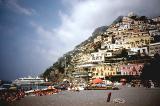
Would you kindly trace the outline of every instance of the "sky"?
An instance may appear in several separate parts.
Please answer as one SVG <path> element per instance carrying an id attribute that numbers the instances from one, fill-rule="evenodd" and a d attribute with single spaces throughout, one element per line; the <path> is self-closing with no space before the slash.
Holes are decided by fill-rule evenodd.
<path id="1" fill-rule="evenodd" d="M 122 15 L 126 16 L 129 12 L 133 12 L 138 15 L 144 15 L 149 17 L 153 17 L 160 16 L 160 0 L 0 0 L 0 79 L 7 80 L 13 80 L 20 77 L 35 76 L 39 75 L 45 71 L 49 67 L 60 57 L 67 52 L 73 49 L 77 45 L 83 41 L 90 37 L 95 28 L 102 26 L 109 25 L 119 16 Z"/>

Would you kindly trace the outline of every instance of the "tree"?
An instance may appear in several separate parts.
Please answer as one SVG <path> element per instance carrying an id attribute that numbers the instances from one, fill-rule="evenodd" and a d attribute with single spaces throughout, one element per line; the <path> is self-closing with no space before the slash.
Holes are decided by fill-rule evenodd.
<path id="1" fill-rule="evenodd" d="M 121 57 L 126 58 L 128 57 L 128 53 L 127 49 L 123 48 L 120 55 Z"/>
<path id="2" fill-rule="evenodd" d="M 143 70 L 142 68 L 142 72 L 141 76 L 142 80 L 149 80 L 160 81 L 159 73 L 160 65 L 160 55 L 159 54 L 155 54 L 154 57 L 149 64 L 145 64 Z"/>

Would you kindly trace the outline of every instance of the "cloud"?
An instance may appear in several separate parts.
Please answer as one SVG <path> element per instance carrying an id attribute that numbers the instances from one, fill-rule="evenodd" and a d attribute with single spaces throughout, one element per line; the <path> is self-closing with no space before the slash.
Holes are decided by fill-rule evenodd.
<path id="1" fill-rule="evenodd" d="M 34 41 L 36 44 L 35 48 L 34 50 L 38 53 L 42 53 L 43 55 L 41 56 L 47 56 L 45 57 L 49 60 L 53 60 L 52 61 L 55 59 L 56 59 L 62 55 L 60 51 L 61 47 L 62 48 L 60 44 L 59 39 L 55 34 L 54 30 L 52 29 L 46 29 L 41 25 L 34 23 L 36 22 L 31 21 L 30 24 L 34 29 L 37 34 L 38 35 L 36 39 L 34 39 Z"/>
<path id="2" fill-rule="evenodd" d="M 1 2 L 5 3 L 7 7 L 16 12 L 19 13 L 29 16 L 30 16 L 36 13 L 36 11 L 34 9 L 30 8 L 26 8 L 20 5 L 18 1 L 19 0 L 1 0 Z"/>

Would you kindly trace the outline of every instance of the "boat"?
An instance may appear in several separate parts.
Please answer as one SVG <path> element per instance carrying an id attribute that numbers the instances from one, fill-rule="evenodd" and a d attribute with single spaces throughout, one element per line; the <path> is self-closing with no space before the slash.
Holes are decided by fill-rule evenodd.
<path id="1" fill-rule="evenodd" d="M 38 77 L 33 77 L 29 76 L 27 77 L 19 78 L 13 81 L 12 84 L 21 85 L 31 85 L 38 84 L 36 85 L 40 84 L 44 84 L 45 82 L 46 81 L 42 78 Z"/>
<path id="2" fill-rule="evenodd" d="M 53 86 L 49 86 L 48 88 L 43 89 L 39 89 L 26 91 L 25 92 L 26 95 L 35 96 L 40 96 L 47 95 L 56 94 L 60 91 L 59 90 L 54 88 Z"/>
<path id="3" fill-rule="evenodd" d="M 101 87 L 95 86 L 89 86 L 84 89 L 87 90 L 119 90 L 119 88 L 115 86 L 109 86 L 111 85 L 107 86 L 104 86 L 106 87 L 102 86 Z"/>

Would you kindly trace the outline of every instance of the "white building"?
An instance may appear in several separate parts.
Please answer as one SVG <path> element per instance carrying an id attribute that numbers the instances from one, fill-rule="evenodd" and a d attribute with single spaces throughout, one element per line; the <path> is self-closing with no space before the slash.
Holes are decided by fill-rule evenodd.
<path id="1" fill-rule="evenodd" d="M 105 57 L 112 57 L 113 56 L 113 52 L 106 52 L 105 55 Z"/>
<path id="2" fill-rule="evenodd" d="M 118 31 L 121 31 L 124 30 L 122 31 L 127 30 L 131 28 L 130 24 L 123 24 L 125 25 L 121 25 L 118 29 Z"/>
<path id="3" fill-rule="evenodd" d="M 151 19 L 156 22 L 160 22 L 160 16 L 158 17 Z"/>
<path id="4" fill-rule="evenodd" d="M 115 51 L 120 49 L 121 47 L 122 49 L 122 45 L 120 44 L 105 44 L 104 43 L 103 48 L 107 48 L 105 49 Z"/>
<path id="5" fill-rule="evenodd" d="M 128 54 L 130 55 L 134 55 L 138 53 L 140 53 L 142 55 L 148 55 L 149 53 L 148 48 L 146 47 L 142 47 L 140 48 L 130 48 L 131 53 Z"/>
<path id="6" fill-rule="evenodd" d="M 149 34 L 152 36 L 160 35 L 160 34 L 159 30 L 155 29 L 156 30 L 149 30 Z"/>
<path id="7" fill-rule="evenodd" d="M 105 57 L 112 57 L 113 56 L 113 52 L 111 51 L 106 50 L 108 49 L 102 50 L 99 49 L 98 52 L 91 53 L 90 58 L 88 62 L 104 62 L 105 61 Z"/>
<path id="8" fill-rule="evenodd" d="M 104 62 L 105 60 L 105 53 L 101 52 L 93 52 L 95 53 L 91 53 L 91 56 L 89 62 Z"/>

